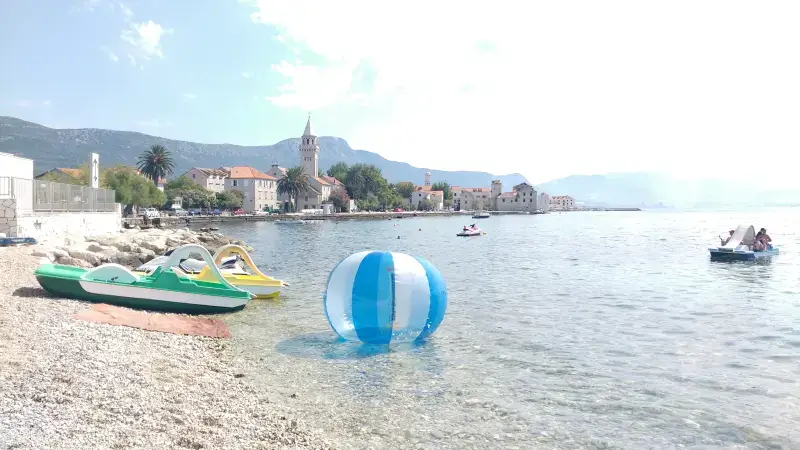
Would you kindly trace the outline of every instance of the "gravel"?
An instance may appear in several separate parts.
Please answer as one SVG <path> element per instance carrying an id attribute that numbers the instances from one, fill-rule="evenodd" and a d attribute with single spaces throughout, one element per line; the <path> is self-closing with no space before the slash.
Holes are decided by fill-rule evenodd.
<path id="1" fill-rule="evenodd" d="M 32 252 L 43 248 L 0 248 L 0 433 L 0 449 L 90 449 L 97 448 L 120 449 L 236 449 L 331 448 L 320 430 L 314 430 L 293 414 L 285 399 L 263 386 L 250 382 L 228 348 L 228 341 L 192 336 L 182 336 L 80 321 L 72 318 L 72 314 L 89 307 L 88 303 L 49 297 L 39 286 L 32 274 L 39 261 L 51 257 L 52 249 L 44 248 L 43 257 L 32 256 Z"/>

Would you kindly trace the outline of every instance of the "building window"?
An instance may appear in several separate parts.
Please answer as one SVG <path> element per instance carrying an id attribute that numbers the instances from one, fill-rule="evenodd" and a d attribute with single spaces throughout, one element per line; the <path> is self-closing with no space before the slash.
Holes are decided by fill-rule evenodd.
<path id="1" fill-rule="evenodd" d="M 304 200 L 307 201 L 308 201 L 308 196 L 305 196 Z"/>
<path id="2" fill-rule="evenodd" d="M 304 206 L 304 209 L 308 209 L 308 205 L 306 203 Z"/>
<path id="3" fill-rule="evenodd" d="M 239 180 L 232 180 L 232 185 L 233 187 L 237 187 L 238 186 L 237 181 Z"/>
<path id="4" fill-rule="evenodd" d="M 196 174 L 192 174 L 192 178 L 195 179 L 196 178 Z"/>

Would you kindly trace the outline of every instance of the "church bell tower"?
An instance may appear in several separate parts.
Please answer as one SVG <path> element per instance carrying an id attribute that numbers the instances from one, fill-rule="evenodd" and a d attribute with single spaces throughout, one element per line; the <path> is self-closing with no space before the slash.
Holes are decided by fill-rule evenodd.
<path id="1" fill-rule="evenodd" d="M 308 120 L 303 134 L 301 140 L 299 151 L 301 158 L 301 164 L 304 169 L 305 174 L 311 177 L 318 177 L 318 161 L 320 149 L 316 141 L 317 137 L 314 133 L 311 124 L 310 114 L 309 112 Z"/>

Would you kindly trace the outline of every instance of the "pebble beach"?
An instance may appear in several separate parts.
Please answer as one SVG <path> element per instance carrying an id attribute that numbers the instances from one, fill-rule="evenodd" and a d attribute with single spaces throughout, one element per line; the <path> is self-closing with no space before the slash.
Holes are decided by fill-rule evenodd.
<path id="1" fill-rule="evenodd" d="M 40 288 L 33 275 L 36 266 L 46 258 L 88 266 L 87 257 L 96 262 L 130 259 L 132 254 L 143 255 L 139 261 L 153 257 L 163 244 L 205 239 L 218 246 L 230 242 L 219 235 L 182 231 L 152 230 L 109 236 L 101 243 L 73 237 L 57 243 L 46 241 L 37 246 L 0 248 L 0 384 L 0 448 L 27 449 L 154 449 L 199 449 L 220 448 L 233 449 L 332 448 L 321 430 L 315 429 L 292 412 L 292 397 L 252 382 L 230 352 L 228 340 L 154 332 L 77 320 L 73 315 L 90 307 L 89 303 L 50 297 Z M 137 242 L 148 242 L 151 248 L 136 254 Z"/>

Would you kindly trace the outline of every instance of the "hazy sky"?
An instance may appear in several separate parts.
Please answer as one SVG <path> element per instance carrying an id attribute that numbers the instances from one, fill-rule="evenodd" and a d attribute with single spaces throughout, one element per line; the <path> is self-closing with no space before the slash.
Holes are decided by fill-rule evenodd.
<path id="1" fill-rule="evenodd" d="M 800 2 L 684 1 L 467 1 L 269 0 L 135 1 L 6 0 L 0 3 L 0 112 L 56 127 L 92 127 L 131 130 L 191 141 L 269 144 L 302 133 L 307 112 L 312 111 L 316 133 L 343 137 L 354 147 L 374 151 L 388 158 L 430 168 L 484 170 L 499 174 L 519 171 L 536 183 L 576 173 L 658 170 L 689 177 L 743 177 L 743 182 L 800 188 L 797 172 L 800 156 Z"/>

